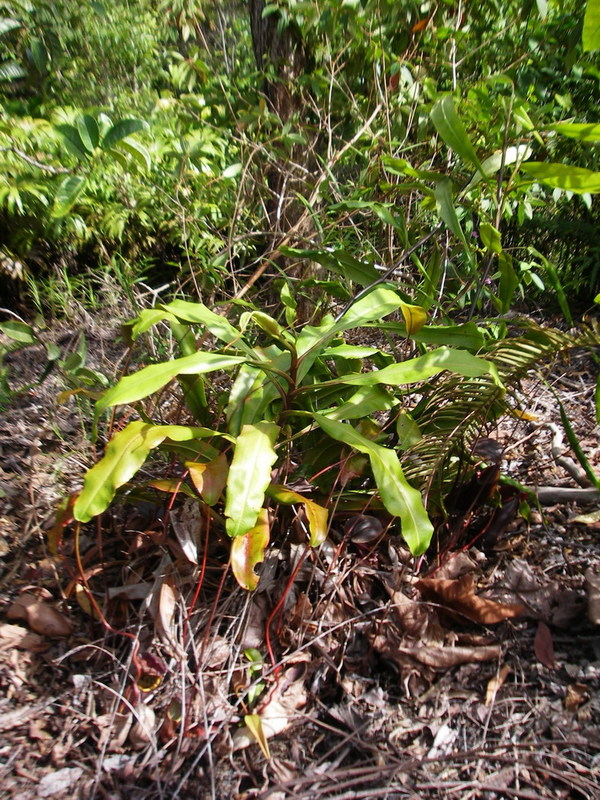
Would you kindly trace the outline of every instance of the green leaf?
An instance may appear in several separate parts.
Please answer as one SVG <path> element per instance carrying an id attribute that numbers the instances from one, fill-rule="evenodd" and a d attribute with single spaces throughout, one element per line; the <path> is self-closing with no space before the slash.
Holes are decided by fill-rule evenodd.
<path id="1" fill-rule="evenodd" d="M 481 173 L 485 178 L 485 172 L 481 163 L 469 138 L 466 130 L 455 109 L 453 97 L 448 94 L 435 103 L 430 115 L 432 121 L 443 141 L 464 160 L 471 163 L 478 168 Z"/>
<path id="2" fill-rule="evenodd" d="M 106 409 L 116 405 L 135 402 L 148 396 L 165 386 L 168 382 L 178 375 L 198 375 L 221 369 L 231 369 L 244 361 L 244 357 L 230 356 L 201 351 L 192 355 L 149 366 L 129 376 L 123 378 L 100 398 L 96 405 L 96 419 Z"/>
<path id="3" fill-rule="evenodd" d="M 19 80 L 27 77 L 27 71 L 22 66 L 22 65 L 15 61 L 10 61 L 0 64 L 0 82 Z"/>
<path id="4" fill-rule="evenodd" d="M 41 74 L 45 73 L 49 60 L 49 53 L 41 40 L 37 37 L 30 40 L 30 47 L 31 57 L 37 71 Z"/>
<path id="5" fill-rule="evenodd" d="M 312 260 L 327 269 L 361 286 L 368 286 L 378 280 L 380 275 L 374 267 L 367 263 L 359 260 L 345 250 L 325 250 L 303 249 L 291 247 L 281 247 L 280 252 L 284 255 Z"/>
<path id="6" fill-rule="evenodd" d="M 600 49 L 600 0 L 587 0 L 586 10 L 584 18 L 582 37 L 583 50 L 587 52 Z"/>
<path id="7" fill-rule="evenodd" d="M 13 30 L 16 30 L 24 27 L 23 22 L 19 19 L 7 17 L 2 17 L 0 20 L 0 36 L 1 36 Z"/>
<path id="8" fill-rule="evenodd" d="M 222 173 L 222 178 L 228 179 L 237 177 L 242 172 L 243 166 L 240 162 L 229 165 Z"/>
<path id="9" fill-rule="evenodd" d="M 98 145 L 100 137 L 97 121 L 90 115 L 86 114 L 81 116 L 77 119 L 77 129 L 82 142 L 86 148 L 86 149 L 92 152 Z"/>
<path id="10" fill-rule="evenodd" d="M 260 508 L 255 526 L 244 534 L 234 538 L 231 544 L 231 564 L 233 573 L 239 585 L 249 591 L 253 591 L 258 586 L 259 578 L 254 571 L 255 566 L 264 560 L 264 552 L 269 542 L 270 530 L 268 509 Z"/>
<path id="11" fill-rule="evenodd" d="M 54 218 L 60 218 L 68 214 L 77 201 L 86 183 L 86 176 L 69 176 L 63 179 L 58 188 L 55 196 L 51 216 Z"/>
<path id="12" fill-rule="evenodd" d="M 204 325 L 215 337 L 227 344 L 237 344 L 243 348 L 242 332 L 236 328 L 224 317 L 214 312 L 203 304 L 180 300 L 175 300 L 170 303 L 160 307 L 168 314 L 172 314 L 182 321 Z M 251 348 L 246 348 L 251 352 Z"/>
<path id="13" fill-rule="evenodd" d="M 458 218 L 454 204 L 452 189 L 452 182 L 449 178 L 445 178 L 438 183 L 435 189 L 435 197 L 437 210 L 440 216 L 448 228 L 452 231 L 462 244 L 464 254 L 471 267 L 475 265 L 471 246 L 468 244 Z"/>
<path id="14" fill-rule="evenodd" d="M 127 152 L 139 166 L 144 169 L 149 170 L 151 166 L 151 157 L 147 148 L 135 140 L 126 138 L 119 142 L 118 147 Z"/>
<path id="15" fill-rule="evenodd" d="M 388 391 L 379 386 L 372 387 L 361 387 L 343 404 L 332 409 L 324 412 L 329 419 L 342 420 L 360 419 L 370 416 L 376 412 L 381 411 L 387 411 L 399 404 L 399 400 Z"/>
<path id="16" fill-rule="evenodd" d="M 83 141 L 77 128 L 72 125 L 66 124 L 56 126 L 57 133 L 59 133 L 67 150 L 81 160 L 86 160 L 92 152 L 88 149 Z"/>
<path id="17" fill-rule="evenodd" d="M 273 499 L 282 504 L 291 505 L 302 504 L 304 508 L 309 527 L 310 535 L 310 542 L 311 546 L 318 546 L 324 542 L 327 536 L 328 530 L 328 513 L 327 509 L 311 500 L 298 493 L 293 491 L 282 485 L 271 484 L 266 490 L 266 494 Z"/>
<path id="18" fill-rule="evenodd" d="M 396 430 L 398 437 L 398 446 L 400 450 L 406 450 L 414 445 L 422 439 L 422 434 L 418 425 L 410 413 L 407 409 L 401 409 L 396 422 Z"/>
<path id="19" fill-rule="evenodd" d="M 525 162 L 521 165 L 521 169 L 537 181 L 550 186 L 579 194 L 588 193 L 600 193 L 600 173 L 584 168 L 557 163 L 541 162 Z"/>
<path id="20" fill-rule="evenodd" d="M 390 365 L 380 370 L 352 375 L 347 375 L 333 381 L 329 381 L 320 385 L 325 385 L 339 382 L 344 384 L 370 386 L 378 384 L 384 384 L 394 386 L 407 385 L 424 381 L 446 370 L 460 374 L 466 377 L 480 377 L 489 375 L 498 386 L 503 386 L 494 363 L 473 355 L 466 351 L 447 347 L 440 347 L 423 355 L 407 361 Z"/>
<path id="21" fill-rule="evenodd" d="M 527 145 L 508 146 L 504 151 L 500 150 L 485 159 L 482 163 L 483 174 L 479 172 L 476 172 L 467 186 L 465 192 L 469 191 L 473 188 L 485 177 L 489 177 L 498 172 L 503 166 L 506 167 L 530 157 L 532 153 L 532 149 Z"/>
<path id="22" fill-rule="evenodd" d="M 555 291 L 559 305 L 567 323 L 571 326 L 573 325 L 573 319 L 570 310 L 569 304 L 560 279 L 557 269 L 543 254 L 533 247 L 528 247 L 529 251 L 541 261 L 549 280 Z"/>
<path id="23" fill-rule="evenodd" d="M 107 446 L 105 454 L 101 460 L 87 472 L 82 490 L 74 505 L 74 518 L 81 522 L 87 522 L 93 517 L 105 511 L 115 496 L 117 489 L 129 481 L 143 464 L 151 450 L 160 445 L 166 438 L 178 442 L 198 438 L 212 437 L 219 434 L 209 429 L 172 425 L 157 426 L 141 421 L 133 421 L 114 436 Z"/>
<path id="24" fill-rule="evenodd" d="M 108 150 L 116 145 L 128 136 L 146 129 L 150 126 L 142 120 L 135 118 L 130 118 L 119 121 L 112 126 L 104 136 L 102 140 L 102 149 Z"/>
<path id="25" fill-rule="evenodd" d="M 499 290 L 499 297 L 501 305 L 501 313 L 507 313 L 510 309 L 512 300 L 514 293 L 520 282 L 518 277 L 514 269 L 511 256 L 507 253 L 502 252 L 499 258 L 499 269 L 500 273 Z"/>
<path id="26" fill-rule="evenodd" d="M 237 439 L 233 458 L 228 475 L 225 510 L 227 534 L 232 538 L 242 536 L 255 526 L 259 511 L 263 504 L 265 493 L 271 479 L 271 469 L 277 458 L 274 445 L 280 429 L 276 424 L 268 422 L 260 422 L 253 425 L 244 425 Z"/>
<path id="27" fill-rule="evenodd" d="M 600 124 L 588 123 L 558 123 L 549 126 L 549 130 L 555 131 L 565 136 L 585 142 L 596 142 L 600 141 Z"/>
<path id="28" fill-rule="evenodd" d="M 417 305 L 401 302 L 400 307 L 402 314 L 403 315 L 408 337 L 412 336 L 422 329 L 427 319 L 427 313 L 425 309 Z"/>
<path id="29" fill-rule="evenodd" d="M 0 324 L 0 330 L 11 339 L 19 343 L 19 345 L 26 346 L 34 344 L 36 341 L 36 337 L 33 328 L 27 324 L 16 320 L 9 320 Z"/>
<path id="30" fill-rule="evenodd" d="M 482 242 L 487 249 L 498 255 L 502 252 L 501 234 L 495 227 L 488 223 L 485 222 L 480 225 L 479 232 Z"/>
<path id="31" fill-rule="evenodd" d="M 433 527 L 427 515 L 420 493 L 407 482 L 396 453 L 373 442 L 362 435 L 349 425 L 332 420 L 319 414 L 313 414 L 313 418 L 326 434 L 362 453 L 368 455 L 375 480 L 382 500 L 389 513 L 400 518 L 402 526 L 402 535 L 414 556 L 422 554 L 428 548 L 433 532 Z"/>

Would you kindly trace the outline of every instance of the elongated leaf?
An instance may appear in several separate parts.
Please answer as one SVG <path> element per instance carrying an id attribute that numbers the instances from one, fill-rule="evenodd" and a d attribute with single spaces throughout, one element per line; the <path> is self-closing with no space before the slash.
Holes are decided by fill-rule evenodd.
<path id="1" fill-rule="evenodd" d="M 498 255 L 502 252 L 501 234 L 496 228 L 489 223 L 481 223 L 479 230 L 482 242 L 487 249 Z"/>
<path id="2" fill-rule="evenodd" d="M 338 420 L 344 420 L 361 419 L 369 416 L 378 411 L 389 410 L 399 404 L 399 400 L 388 391 L 379 386 L 372 387 L 361 387 L 343 404 L 325 412 L 328 418 Z"/>
<path id="3" fill-rule="evenodd" d="M 600 141 L 600 124 L 588 123 L 558 123 L 549 126 L 549 130 L 555 131 L 565 136 L 585 142 L 596 142 Z"/>
<path id="4" fill-rule="evenodd" d="M 248 729 L 258 744 L 265 758 L 270 762 L 271 756 L 270 751 L 266 735 L 262 723 L 261 717 L 256 714 L 244 715 L 244 721 Z M 266 12 L 270 6 L 265 6 L 265 10 Z"/>
<path id="5" fill-rule="evenodd" d="M 600 49 L 600 0 L 587 0 L 582 36 L 582 42 L 584 51 L 588 52 Z"/>
<path id="6" fill-rule="evenodd" d="M 484 345 L 486 340 L 482 330 L 473 322 L 452 326 L 425 326 L 417 333 L 410 337 L 417 342 L 434 345 L 448 344 L 454 347 L 476 351 L 481 349 Z M 403 324 L 391 322 L 378 323 L 378 328 L 395 333 L 403 338 L 407 336 L 406 328 Z"/>
<path id="7" fill-rule="evenodd" d="M 108 408 L 116 405 L 134 402 L 147 397 L 161 388 L 178 375 L 198 375 L 221 369 L 225 370 L 233 368 L 244 361 L 243 357 L 220 355 L 221 354 L 200 351 L 192 355 L 154 365 L 149 366 L 132 375 L 122 378 L 115 386 L 104 394 L 97 403 L 95 412 L 96 418 Z"/>
<path id="8" fill-rule="evenodd" d="M 76 176 L 67 176 L 60 184 L 54 198 L 54 202 L 51 214 L 52 218 L 60 218 L 68 214 L 77 201 L 86 183 L 86 177 L 78 175 Z"/>
<path id="9" fill-rule="evenodd" d="M 271 469 L 277 458 L 274 446 L 280 427 L 271 422 L 260 422 L 254 425 L 244 425 L 237 439 L 233 458 L 228 475 L 225 510 L 227 534 L 232 537 L 242 536 L 255 526 L 259 511 L 263 504 L 266 490 L 270 482 Z"/>
<path id="10" fill-rule="evenodd" d="M 241 344 L 242 332 L 231 324 L 226 318 L 214 312 L 201 303 L 196 303 L 180 300 L 175 300 L 161 308 L 166 312 L 172 314 L 182 321 L 204 325 L 215 337 L 227 344 Z"/>
<path id="11" fill-rule="evenodd" d="M 448 177 L 436 184 L 435 193 L 436 206 L 440 216 L 448 228 L 452 231 L 462 244 L 464 255 L 472 267 L 474 263 L 471 247 L 467 241 L 459 221 L 454 203 L 452 188 L 452 182 Z"/>
<path id="12" fill-rule="evenodd" d="M 482 166 L 483 174 L 480 172 L 476 172 L 464 191 L 467 192 L 474 188 L 484 177 L 490 177 L 499 171 L 503 165 L 507 167 L 530 157 L 533 151 L 528 145 L 508 146 L 505 151 L 497 151 L 483 161 Z"/>
<path id="13" fill-rule="evenodd" d="M 148 124 L 141 119 L 133 118 L 129 118 L 120 121 L 114 124 L 103 137 L 101 145 L 103 150 L 109 150 L 127 137 L 148 128 Z"/>
<path id="14" fill-rule="evenodd" d="M 402 451 L 411 447 L 422 439 L 422 433 L 417 423 L 407 409 L 401 409 L 396 422 L 396 429 L 398 437 L 399 447 Z"/>
<path id="15" fill-rule="evenodd" d="M 91 152 L 98 146 L 100 138 L 99 128 L 96 120 L 90 115 L 86 114 L 79 117 L 77 121 L 77 130 L 84 146 Z"/>
<path id="16" fill-rule="evenodd" d="M 119 142 L 119 148 L 125 151 L 144 169 L 150 170 L 151 165 L 151 157 L 149 152 L 146 147 L 145 147 L 134 139 L 125 138 Z"/>
<path id="17" fill-rule="evenodd" d="M 82 490 L 74 505 L 74 517 L 81 522 L 86 522 L 106 509 L 114 498 L 117 489 L 129 481 L 143 464 L 151 450 L 161 444 L 166 438 L 178 442 L 192 439 L 212 437 L 219 434 L 209 429 L 170 425 L 157 426 L 141 421 L 134 421 L 114 436 L 107 446 L 105 454 L 101 460 L 87 472 Z"/>
<path id="18" fill-rule="evenodd" d="M 524 162 L 521 166 L 522 170 L 536 180 L 549 186 L 573 192 L 579 194 L 588 193 L 592 194 L 600 193 L 600 173 L 584 168 L 557 163 L 539 162 Z"/>
<path id="19" fill-rule="evenodd" d="M 379 274 L 373 266 L 357 259 L 345 250 L 316 250 L 287 247 L 281 247 L 281 252 L 285 255 L 309 259 L 318 263 L 336 274 L 340 275 L 361 286 L 367 286 L 378 280 Z"/>
<path id="20" fill-rule="evenodd" d="M 436 102 L 430 114 L 431 119 L 443 141 L 463 159 L 477 167 L 485 178 L 485 172 L 481 163 L 469 138 L 466 130 L 456 111 L 452 95 L 446 95 L 440 100 Z"/>
<path id="21" fill-rule="evenodd" d="M 364 437 L 349 425 L 332 420 L 319 414 L 312 414 L 315 421 L 328 435 L 362 453 L 368 455 L 375 480 L 382 500 L 389 513 L 400 518 L 402 526 L 402 535 L 414 556 L 422 554 L 428 548 L 433 532 L 433 527 L 427 515 L 420 493 L 407 482 L 396 453 L 381 446 Z"/>
<path id="22" fill-rule="evenodd" d="M 74 126 L 67 124 L 56 126 L 56 129 L 60 135 L 67 150 L 81 160 L 87 159 L 91 153 L 83 142 L 79 132 Z"/>
<path id="23" fill-rule="evenodd" d="M 0 20 L 0 36 L 1 36 L 9 32 L 23 27 L 23 22 L 18 19 L 14 18 L 6 17 L 2 17 Z"/>
<path id="24" fill-rule="evenodd" d="M 309 526 L 310 536 L 310 544 L 313 546 L 318 546 L 326 540 L 328 529 L 328 513 L 327 509 L 311 500 L 298 493 L 293 491 L 282 485 L 271 484 L 267 489 L 266 494 L 279 503 L 288 505 L 303 504 Z"/>
<path id="25" fill-rule="evenodd" d="M 8 61 L 0 64 L 0 82 L 19 80 L 27 77 L 27 72 L 22 65 L 15 61 Z"/>
<path id="26" fill-rule="evenodd" d="M 250 592 L 258 586 L 259 579 L 254 570 L 255 566 L 264 560 L 264 552 L 269 542 L 270 530 L 268 509 L 260 508 L 255 526 L 243 535 L 235 537 L 231 544 L 231 564 L 233 573 L 239 585 Z"/>
<path id="27" fill-rule="evenodd" d="M 352 375 L 346 375 L 336 380 L 342 383 L 354 385 L 371 386 L 378 384 L 385 384 L 393 386 L 407 385 L 424 381 L 446 370 L 468 377 L 480 377 L 488 374 L 498 386 L 502 386 L 496 367 L 492 362 L 473 355 L 466 351 L 445 347 L 440 347 L 422 356 L 403 362 L 390 365 L 380 370 L 371 372 Z"/>

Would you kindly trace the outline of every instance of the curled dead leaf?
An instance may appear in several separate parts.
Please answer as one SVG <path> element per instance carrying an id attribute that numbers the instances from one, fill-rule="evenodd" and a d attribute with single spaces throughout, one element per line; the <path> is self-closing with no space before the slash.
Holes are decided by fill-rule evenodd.
<path id="1" fill-rule="evenodd" d="M 9 608 L 6 615 L 9 620 L 24 620 L 32 630 L 50 638 L 61 638 L 70 636 L 74 628 L 65 615 L 45 600 L 32 593 L 27 592 L 20 595 Z"/>
<path id="2" fill-rule="evenodd" d="M 425 598 L 476 623 L 485 624 L 495 624 L 521 615 L 526 610 L 522 603 L 512 604 L 506 604 L 476 595 L 473 574 L 468 574 L 456 579 L 421 579 L 415 585 L 422 593 Z"/>
<path id="3" fill-rule="evenodd" d="M 49 644 L 43 637 L 36 633 L 31 632 L 20 625 L 0 624 L 0 651 L 15 648 L 32 652 L 41 652 L 48 649 Z"/>
<path id="4" fill-rule="evenodd" d="M 152 708 L 144 704 L 138 704 L 135 709 L 135 720 L 129 732 L 128 740 L 135 749 L 141 749 L 153 741 L 155 736 L 156 718 L 155 713 Z"/>

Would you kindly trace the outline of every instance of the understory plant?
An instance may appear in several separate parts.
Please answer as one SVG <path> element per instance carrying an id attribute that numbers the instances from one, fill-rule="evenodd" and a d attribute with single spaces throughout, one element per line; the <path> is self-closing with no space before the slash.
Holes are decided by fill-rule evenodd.
<path id="1" fill-rule="evenodd" d="M 74 518 L 83 523 L 106 510 L 118 492 L 124 492 L 153 449 L 178 454 L 186 471 L 170 488 L 197 496 L 198 503 L 209 507 L 212 520 L 232 538 L 232 567 L 239 582 L 248 589 L 257 586 L 254 566 L 261 561 L 269 538 L 269 506 L 296 506 L 312 546 L 320 544 L 328 534 L 330 505 L 340 512 L 360 511 L 368 506 L 399 520 L 401 534 L 414 556 L 424 553 L 434 532 L 420 490 L 406 480 L 399 455 L 409 440 L 406 406 L 415 392 L 420 396 L 445 374 L 457 375 L 499 402 L 505 391 L 494 363 L 475 354 L 484 344 L 484 334 L 473 322 L 458 326 L 426 325 L 423 308 L 406 303 L 395 290 L 381 285 L 350 306 L 337 320 L 327 314 L 318 325 L 305 325 L 296 331 L 257 309 L 242 312 L 236 326 L 201 303 L 178 300 L 142 312 L 129 328 L 133 340 L 161 322 L 170 325 L 183 354 L 178 358 L 151 365 L 122 379 L 96 402 L 96 422 L 108 409 L 134 404 L 140 418 L 129 422 L 113 436 L 102 459 L 86 475 L 84 486 L 74 505 Z M 401 362 L 379 347 L 352 344 L 348 339 L 352 330 L 381 324 L 382 318 L 397 316 L 387 323 L 411 345 L 412 355 Z M 155 424 L 150 405 L 159 410 L 161 391 L 173 380 L 179 381 L 192 424 Z M 199 334 L 203 343 L 213 339 L 213 347 L 195 345 Z M 412 420 L 412 437 L 419 426 Z"/>

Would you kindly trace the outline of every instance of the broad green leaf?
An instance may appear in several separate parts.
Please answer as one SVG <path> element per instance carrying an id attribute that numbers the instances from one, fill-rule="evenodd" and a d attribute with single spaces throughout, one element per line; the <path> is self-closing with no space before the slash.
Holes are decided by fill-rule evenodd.
<path id="1" fill-rule="evenodd" d="M 185 466 L 189 471 L 193 483 L 196 489 L 204 501 L 211 506 L 215 505 L 219 500 L 226 485 L 229 467 L 226 456 L 222 453 L 210 462 L 186 462 Z"/>
<path id="2" fill-rule="evenodd" d="M 244 361 L 243 357 L 230 356 L 201 351 L 192 355 L 146 367 L 138 372 L 123 378 L 112 388 L 104 394 L 96 404 L 96 418 L 108 408 L 119 404 L 132 403 L 147 397 L 163 387 L 178 375 L 198 375 L 221 369 L 225 370 L 233 368 Z"/>
<path id="3" fill-rule="evenodd" d="M 400 450 L 405 450 L 413 446 L 422 439 L 422 434 L 420 429 L 413 417 L 407 409 L 401 409 L 396 422 L 396 430 L 398 437 L 398 446 Z"/>
<path id="4" fill-rule="evenodd" d="M 264 552 L 269 542 L 270 530 L 268 509 L 260 508 L 255 526 L 244 534 L 234 538 L 231 544 L 231 564 L 233 573 L 239 585 L 250 592 L 258 586 L 259 579 L 254 570 L 255 566 L 264 560 Z"/>
<path id="5" fill-rule="evenodd" d="M 541 162 L 524 162 L 520 168 L 535 180 L 552 187 L 580 194 L 588 193 L 592 194 L 600 193 L 600 173 L 584 168 L 557 163 Z"/>
<path id="6" fill-rule="evenodd" d="M 91 152 L 98 146 L 100 138 L 99 128 L 96 120 L 90 115 L 86 114 L 81 116 L 77 120 L 77 130 L 82 141 L 86 149 Z"/>
<path id="7" fill-rule="evenodd" d="M 358 260 L 345 250 L 314 250 L 289 247 L 281 247 L 280 251 L 284 255 L 309 259 L 361 286 L 368 286 L 378 280 L 380 276 L 376 269 L 368 263 Z"/>
<path id="8" fill-rule="evenodd" d="M 396 454 L 393 450 L 387 449 L 365 437 L 349 425 L 329 419 L 319 414 L 312 414 L 315 421 L 328 435 L 362 453 L 368 455 L 373 475 L 383 502 L 390 514 L 400 518 L 402 527 L 402 535 L 412 554 L 416 556 L 422 554 L 428 548 L 433 532 L 433 527 L 427 515 L 420 493 L 407 482 Z"/>
<path id="9" fill-rule="evenodd" d="M 266 494 L 279 503 L 288 505 L 303 504 L 309 527 L 310 535 L 310 542 L 311 546 L 318 546 L 325 541 L 328 531 L 328 513 L 327 509 L 311 500 L 298 493 L 293 491 L 282 485 L 271 484 L 267 489 Z"/>
<path id="10" fill-rule="evenodd" d="M 455 109 L 453 97 L 448 94 L 435 103 L 430 115 L 432 121 L 443 141 L 464 160 L 474 165 L 485 176 L 483 167 L 468 136 L 467 132 Z"/>
<path id="11" fill-rule="evenodd" d="M 361 387 L 345 402 L 341 405 L 323 412 L 329 419 L 340 420 L 362 419 L 371 415 L 378 411 L 386 411 L 396 406 L 400 402 L 391 393 L 380 386 L 375 386 L 371 387 Z"/>
<path id="12" fill-rule="evenodd" d="M 408 336 L 412 336 L 422 329 L 427 319 L 427 312 L 420 306 L 401 302 L 400 307 L 403 315 Z"/>
<path id="13" fill-rule="evenodd" d="M 322 352 L 322 356 L 325 358 L 362 359 L 372 356 L 381 351 L 375 347 L 366 347 L 354 345 L 349 345 L 343 344 L 325 348 Z"/>
<path id="14" fill-rule="evenodd" d="M 86 183 L 86 177 L 79 175 L 65 177 L 60 184 L 55 195 L 51 215 L 54 218 L 60 218 L 68 214 L 77 201 Z"/>
<path id="15" fill-rule="evenodd" d="M 13 340 L 24 346 L 35 344 L 36 339 L 34 331 L 32 327 L 25 323 L 17 320 L 8 320 L 0 324 L 0 330 Z"/>
<path id="16" fill-rule="evenodd" d="M 587 52 L 600 49 L 600 0 L 587 0 L 586 9 L 583 27 L 582 38 L 583 50 Z"/>
<path id="17" fill-rule="evenodd" d="M 177 319 L 175 315 L 168 312 L 161 307 L 149 309 L 145 309 L 141 311 L 137 318 L 130 322 L 126 323 L 123 327 L 130 332 L 131 339 L 134 340 L 144 333 L 152 327 L 162 321 L 172 321 Z"/>
<path id="18" fill-rule="evenodd" d="M 441 326 L 425 326 L 412 337 L 417 342 L 433 345 L 446 344 L 458 348 L 476 351 L 481 349 L 484 345 L 486 340 L 483 331 L 473 322 L 453 326 L 449 325 Z M 390 331 L 404 338 L 408 335 L 404 324 L 392 322 L 378 323 L 378 329 Z"/>
<path id="19" fill-rule="evenodd" d="M 82 139 L 78 130 L 72 125 L 64 124 L 55 127 L 60 135 L 67 150 L 81 160 L 87 159 L 91 154 L 91 150 L 88 149 Z"/>
<path id="20" fill-rule="evenodd" d="M 117 489 L 129 481 L 144 463 L 150 451 L 160 445 L 166 438 L 178 442 L 198 438 L 204 438 L 220 435 L 209 429 L 174 425 L 157 426 L 141 421 L 133 421 L 114 436 L 107 446 L 105 454 L 99 462 L 87 472 L 82 490 L 74 505 L 74 518 L 81 522 L 87 522 L 93 517 L 105 511 L 113 499 Z"/>
<path id="21" fill-rule="evenodd" d="M 424 381 L 446 370 L 460 374 L 466 377 L 479 377 L 487 375 L 491 377 L 498 386 L 503 387 L 494 363 L 473 355 L 466 351 L 447 347 L 440 347 L 421 356 L 399 363 L 390 365 L 380 370 L 364 373 L 344 376 L 328 383 L 340 382 L 345 384 L 371 386 L 378 384 L 384 384 L 394 386 L 407 385 Z"/>
<path id="22" fill-rule="evenodd" d="M 266 490 L 270 482 L 272 467 L 277 457 L 274 447 L 280 428 L 276 424 L 268 422 L 260 422 L 254 425 L 244 425 L 236 441 L 233 459 L 229 471 L 227 484 L 225 510 L 227 534 L 232 538 L 242 536 L 255 526 L 259 511 L 263 504 Z"/>
<path id="23" fill-rule="evenodd" d="M 127 137 L 148 128 L 148 124 L 142 120 L 135 118 L 128 118 L 120 121 L 114 124 L 103 137 L 101 145 L 103 150 L 109 150 Z"/>
<path id="24" fill-rule="evenodd" d="M 585 142 L 596 142 L 600 141 L 600 124 L 588 123 L 558 123 L 549 126 L 549 130 L 555 131 L 565 136 Z"/>
<path id="25" fill-rule="evenodd" d="M 49 55 L 48 51 L 41 40 L 37 37 L 31 38 L 29 49 L 33 63 L 37 71 L 41 74 L 45 73 L 49 62 Z"/>
<path id="26" fill-rule="evenodd" d="M 151 159 L 150 154 L 146 147 L 133 139 L 125 138 L 119 142 L 118 146 L 129 154 L 137 164 L 144 169 L 149 170 L 151 166 Z"/>
<path id="27" fill-rule="evenodd" d="M 166 312 L 172 314 L 182 321 L 204 325 L 215 337 L 227 344 L 236 344 L 241 346 L 242 332 L 236 328 L 224 317 L 214 312 L 201 303 L 196 303 L 180 300 L 175 300 L 170 303 L 160 307 Z"/>
<path id="28" fill-rule="evenodd" d="M 488 223 L 485 222 L 480 225 L 479 232 L 483 245 L 489 250 L 498 255 L 502 252 L 501 234 L 495 227 Z"/>

